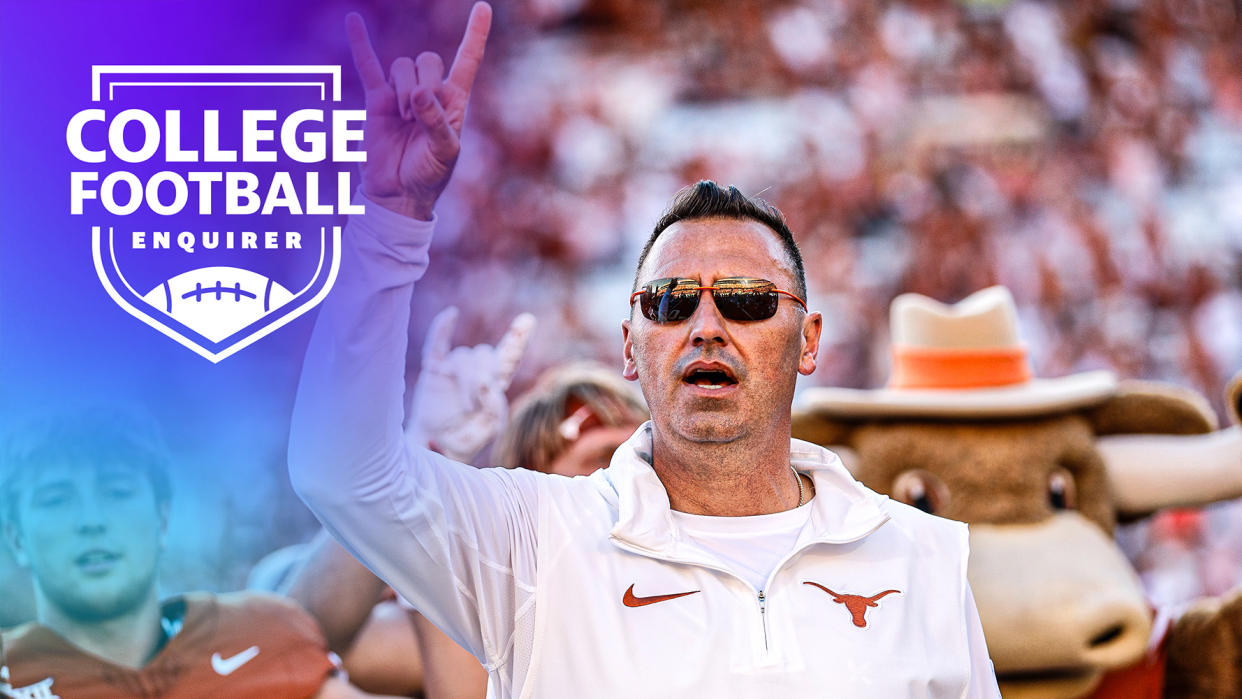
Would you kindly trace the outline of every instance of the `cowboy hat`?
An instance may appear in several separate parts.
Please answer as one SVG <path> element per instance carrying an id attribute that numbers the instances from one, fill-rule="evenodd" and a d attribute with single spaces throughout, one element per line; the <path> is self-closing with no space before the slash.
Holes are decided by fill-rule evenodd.
<path id="1" fill-rule="evenodd" d="M 1117 379 L 1111 371 L 1090 371 L 1052 379 L 1034 378 L 1018 332 L 1016 306 L 1009 290 L 995 285 L 975 293 L 951 307 L 919 294 L 907 293 L 896 298 L 891 305 L 893 368 L 888 386 L 878 389 L 808 388 L 800 396 L 801 407 L 809 412 L 857 417 L 1024 417 L 1083 408 L 1102 403 L 1117 392 Z"/>

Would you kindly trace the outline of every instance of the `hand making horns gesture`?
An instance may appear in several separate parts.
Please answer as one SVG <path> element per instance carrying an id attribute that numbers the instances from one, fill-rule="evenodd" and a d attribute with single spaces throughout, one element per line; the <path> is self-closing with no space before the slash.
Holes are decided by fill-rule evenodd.
<path id="1" fill-rule="evenodd" d="M 454 460 L 471 464 L 480 451 L 504 430 L 509 414 L 506 393 L 535 326 L 535 317 L 526 312 L 515 317 L 508 330 L 495 346 L 487 345 L 452 347 L 451 338 L 459 311 L 451 305 L 436 316 L 429 327 L 423 349 L 421 369 L 413 394 L 410 413 L 414 416 L 407 430 L 407 440 L 417 447 L 430 448 Z"/>
<path id="2" fill-rule="evenodd" d="M 461 131 L 475 76 L 482 60 L 491 22 L 492 9 L 485 1 L 474 4 L 460 45 L 446 80 L 442 58 L 433 52 L 423 52 L 414 59 L 401 57 L 392 62 L 387 79 L 370 41 L 364 21 L 356 12 L 346 16 L 346 31 L 354 61 L 365 90 L 366 121 L 364 144 L 368 159 L 362 167 L 362 190 L 371 201 L 403 214 L 430 220 L 435 202 L 449 180 L 459 152 Z"/>

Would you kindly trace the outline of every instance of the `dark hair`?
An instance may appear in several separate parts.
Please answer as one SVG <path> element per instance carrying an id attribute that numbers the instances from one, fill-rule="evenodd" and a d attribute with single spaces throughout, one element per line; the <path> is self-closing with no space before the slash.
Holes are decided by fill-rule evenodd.
<path id="1" fill-rule="evenodd" d="M 793 268 L 796 285 L 795 292 L 802 299 L 806 300 L 806 284 L 803 260 L 797 245 L 781 211 L 761 198 L 748 196 L 733 186 L 725 188 L 710 180 L 703 180 L 694 185 L 685 187 L 676 194 L 670 206 L 656 224 L 638 259 L 632 290 L 637 290 L 639 282 L 638 276 L 656 240 L 666 228 L 680 221 L 716 217 L 757 221 L 767 226 L 780 238 Z"/>
<path id="2" fill-rule="evenodd" d="M 130 466 L 143 473 L 151 484 L 157 505 L 163 505 L 172 499 L 169 472 L 170 458 L 157 425 L 147 416 L 112 406 L 91 406 L 84 409 L 69 410 L 27 418 L 14 425 L 0 442 L 0 491 L 3 497 L 3 519 L 16 524 L 17 500 L 25 487 L 30 473 L 53 463 L 110 463 Z"/>

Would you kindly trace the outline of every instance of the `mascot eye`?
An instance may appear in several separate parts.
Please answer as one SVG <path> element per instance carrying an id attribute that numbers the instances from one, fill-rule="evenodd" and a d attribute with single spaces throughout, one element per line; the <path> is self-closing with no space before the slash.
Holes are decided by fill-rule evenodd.
<path id="1" fill-rule="evenodd" d="M 891 495 L 898 500 L 930 514 L 942 513 L 948 502 L 949 496 L 948 489 L 940 479 L 929 472 L 917 469 L 903 472 L 895 478 Z"/>
<path id="2" fill-rule="evenodd" d="M 1067 470 L 1060 468 L 1050 473 L 1048 485 L 1048 497 L 1050 506 L 1056 511 L 1075 509 L 1077 504 L 1076 499 L 1076 492 L 1073 477 Z"/>

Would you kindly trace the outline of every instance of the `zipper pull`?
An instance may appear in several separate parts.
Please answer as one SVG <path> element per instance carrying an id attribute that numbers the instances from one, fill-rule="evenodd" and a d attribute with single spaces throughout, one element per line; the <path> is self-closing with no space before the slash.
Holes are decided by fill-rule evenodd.
<path id="1" fill-rule="evenodd" d="M 758 595 L 758 599 L 761 618 L 761 624 L 763 633 L 764 651 L 768 651 L 769 647 L 768 630 L 766 616 L 766 597 L 763 590 L 759 590 Z"/>

